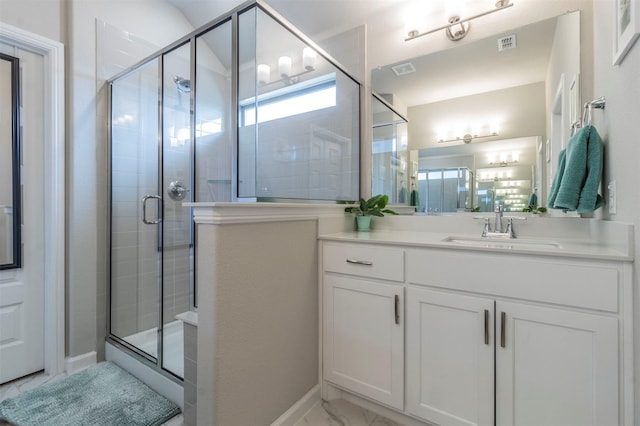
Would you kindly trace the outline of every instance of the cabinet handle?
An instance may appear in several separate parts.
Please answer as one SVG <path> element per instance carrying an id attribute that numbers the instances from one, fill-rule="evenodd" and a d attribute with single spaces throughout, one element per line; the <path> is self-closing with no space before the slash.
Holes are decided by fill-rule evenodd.
<path id="1" fill-rule="evenodd" d="M 501 312 L 501 334 L 500 345 L 502 348 L 506 347 L 506 335 L 505 331 L 506 323 L 506 314 L 505 312 Z"/>
<path id="2" fill-rule="evenodd" d="M 400 322 L 399 307 L 399 296 L 395 294 L 394 299 L 395 319 L 395 323 L 397 326 Z"/>
<path id="3" fill-rule="evenodd" d="M 374 262 L 361 260 L 351 259 L 347 258 L 346 261 L 347 263 L 354 264 L 369 266 L 372 266 Z"/>
<path id="4" fill-rule="evenodd" d="M 489 346 L 489 310 L 485 309 L 484 312 L 484 343 Z"/>

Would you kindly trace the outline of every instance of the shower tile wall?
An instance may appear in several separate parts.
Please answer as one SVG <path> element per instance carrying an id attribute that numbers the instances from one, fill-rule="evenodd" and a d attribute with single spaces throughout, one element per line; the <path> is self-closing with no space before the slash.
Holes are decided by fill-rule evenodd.
<path id="1" fill-rule="evenodd" d="M 196 126 L 201 130 L 196 130 L 196 201 L 232 201 L 232 154 L 233 128 L 231 124 L 231 56 L 230 45 L 221 43 L 220 40 L 227 40 L 230 35 L 230 24 L 226 23 L 199 37 L 197 41 L 197 64 L 196 73 L 198 77 L 197 85 Z"/>
<path id="2" fill-rule="evenodd" d="M 337 76 L 336 89 L 336 107 L 319 110 L 258 124 L 258 132 L 261 143 L 257 143 L 257 196 L 320 200 L 353 199 L 353 145 L 358 143 L 357 135 L 353 136 L 353 130 L 358 128 L 352 119 L 354 112 L 350 106 L 357 107 L 359 93 L 353 90 L 352 82 L 345 77 Z"/>

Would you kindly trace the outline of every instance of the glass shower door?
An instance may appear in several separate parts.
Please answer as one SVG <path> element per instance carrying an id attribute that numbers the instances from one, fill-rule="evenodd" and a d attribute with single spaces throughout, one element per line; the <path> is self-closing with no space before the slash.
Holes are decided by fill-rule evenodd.
<path id="1" fill-rule="evenodd" d="M 184 362 L 183 355 L 183 335 L 182 322 L 175 317 L 190 310 L 191 283 L 193 278 L 191 265 L 193 252 L 193 222 L 190 209 L 183 207 L 183 203 L 192 201 L 193 193 L 193 144 L 191 118 L 192 92 L 190 71 L 191 67 L 191 44 L 187 43 L 165 54 L 163 58 L 163 87 L 162 110 L 163 135 L 162 174 L 163 215 L 162 232 L 162 346 L 161 367 L 179 377 L 183 377 Z"/>
<path id="2" fill-rule="evenodd" d="M 161 201 L 158 189 L 159 162 L 159 119 L 158 106 L 160 99 L 159 85 L 161 72 L 157 59 L 117 80 L 112 87 L 111 176 L 111 246 L 110 333 L 136 349 L 146 357 L 155 361 L 158 355 L 158 332 L 161 253 L 158 249 L 161 238 Z"/>

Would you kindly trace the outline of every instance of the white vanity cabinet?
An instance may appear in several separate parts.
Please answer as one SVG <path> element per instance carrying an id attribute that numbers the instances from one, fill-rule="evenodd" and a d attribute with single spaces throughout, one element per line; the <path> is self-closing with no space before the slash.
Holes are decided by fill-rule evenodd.
<path id="1" fill-rule="evenodd" d="M 402 410 L 404 389 L 404 254 L 402 249 L 325 243 L 323 251 L 324 264 L 323 281 L 323 359 L 324 379 L 332 383 L 389 406 Z"/>
<path id="2" fill-rule="evenodd" d="M 427 250 L 407 250 L 407 279 L 409 284 L 407 300 L 407 412 L 440 425 L 494 425 L 494 392 L 495 394 L 495 425 L 619 425 L 620 347 L 618 314 L 621 270 L 616 264 L 570 260 L 560 261 L 538 257 L 498 256 L 479 253 Z"/>
<path id="3" fill-rule="evenodd" d="M 628 261 L 494 251 L 470 250 L 420 246 L 414 242 L 389 244 L 387 236 L 383 243 L 328 239 L 321 241 L 323 293 L 323 378 L 326 383 L 384 405 L 412 418 L 438 425 L 620 425 L 633 423 L 633 396 L 632 267 Z"/>

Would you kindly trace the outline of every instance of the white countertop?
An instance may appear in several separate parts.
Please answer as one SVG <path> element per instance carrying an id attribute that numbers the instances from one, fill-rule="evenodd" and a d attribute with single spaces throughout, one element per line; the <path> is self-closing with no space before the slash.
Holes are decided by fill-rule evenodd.
<path id="1" fill-rule="evenodd" d="M 334 241 L 358 243 L 368 243 L 416 247 L 474 251 L 481 252 L 507 253 L 533 255 L 621 261 L 633 261 L 633 254 L 628 251 L 587 240 L 578 240 L 566 238 L 522 238 L 520 242 L 518 240 L 483 238 L 478 235 L 472 235 L 455 233 L 421 232 L 390 230 L 374 230 L 370 232 L 343 232 L 319 235 L 319 239 L 326 241 Z M 560 247 L 542 247 L 552 242 L 557 243 Z M 463 242 L 446 241 L 449 239 L 459 239 Z M 464 244 L 467 239 L 470 244 Z"/>

